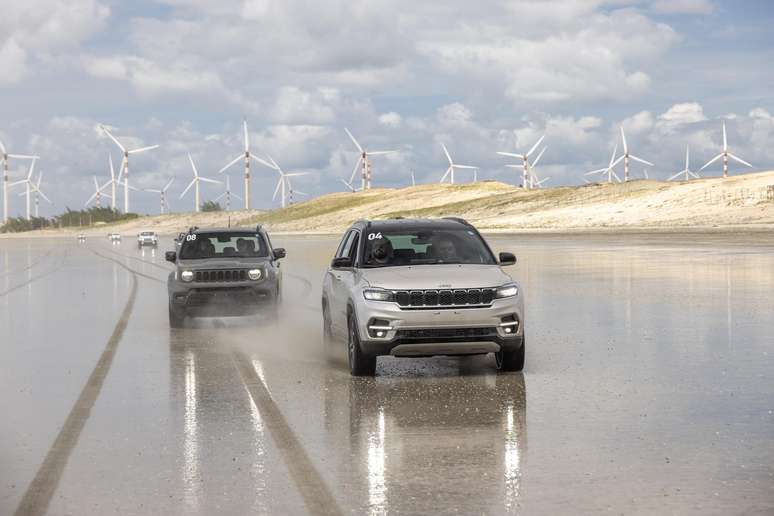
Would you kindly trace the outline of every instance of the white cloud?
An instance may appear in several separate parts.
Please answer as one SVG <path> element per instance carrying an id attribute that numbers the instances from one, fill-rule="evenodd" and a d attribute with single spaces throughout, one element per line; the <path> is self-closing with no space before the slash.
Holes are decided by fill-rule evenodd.
<path id="1" fill-rule="evenodd" d="M 653 11 L 662 14 L 711 14 L 717 9 L 713 2 L 709 0 L 657 0 L 652 6 Z"/>
<path id="2" fill-rule="evenodd" d="M 402 118 L 399 113 L 393 112 L 388 112 L 380 115 L 378 119 L 379 123 L 387 127 L 396 128 L 400 126 L 402 122 Z"/>
<path id="3" fill-rule="evenodd" d="M 702 106 L 698 103 L 694 102 L 676 104 L 669 108 L 666 112 L 659 115 L 656 124 L 657 129 L 663 134 L 670 134 L 678 130 L 680 126 L 704 121 L 708 119 L 704 114 Z"/>

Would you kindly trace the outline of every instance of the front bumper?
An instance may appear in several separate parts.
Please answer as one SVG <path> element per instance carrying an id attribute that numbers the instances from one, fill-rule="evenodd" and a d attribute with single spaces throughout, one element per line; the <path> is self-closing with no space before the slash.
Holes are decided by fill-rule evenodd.
<path id="1" fill-rule="evenodd" d="M 357 319 L 361 346 L 364 352 L 371 355 L 420 356 L 476 354 L 518 349 L 522 346 L 524 331 L 523 302 L 518 297 L 494 300 L 490 306 L 482 308 L 461 308 L 418 310 L 402 310 L 394 303 L 365 301 L 357 308 Z"/>
<path id="2" fill-rule="evenodd" d="M 273 305 L 276 301 L 276 287 L 267 282 L 259 285 L 242 284 L 238 285 L 218 286 L 194 287 L 183 289 L 178 289 L 170 292 L 170 306 L 180 314 L 197 317 L 236 316 L 252 315 L 264 308 Z"/>
<path id="3" fill-rule="evenodd" d="M 158 243 L 157 240 L 138 240 L 138 245 L 141 246 L 145 246 L 147 245 L 152 246 L 157 246 Z"/>

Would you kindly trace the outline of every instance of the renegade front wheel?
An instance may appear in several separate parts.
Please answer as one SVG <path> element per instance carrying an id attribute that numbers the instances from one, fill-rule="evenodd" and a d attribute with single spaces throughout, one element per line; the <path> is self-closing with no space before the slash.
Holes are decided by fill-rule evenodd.
<path id="1" fill-rule="evenodd" d="M 174 310 L 170 303 L 169 310 L 169 323 L 171 328 L 183 328 L 185 316 L 181 316 Z"/>
<path id="2" fill-rule="evenodd" d="M 348 316 L 348 343 L 347 341 L 349 363 L 351 375 L 356 376 L 374 376 L 375 374 L 377 357 L 366 355 L 362 350 L 358 333 L 356 320 L 354 315 Z"/>

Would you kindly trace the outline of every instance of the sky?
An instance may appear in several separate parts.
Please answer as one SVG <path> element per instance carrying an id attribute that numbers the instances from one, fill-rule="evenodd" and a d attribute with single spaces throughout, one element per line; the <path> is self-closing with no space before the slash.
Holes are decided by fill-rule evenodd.
<path id="1" fill-rule="evenodd" d="M 774 3 L 764 0 L 593 0 L 521 1 L 297 0 L 28 0 L 5 3 L 0 14 L 0 139 L 11 153 L 36 154 L 44 175 L 41 188 L 55 204 L 41 203 L 42 216 L 82 207 L 94 190 L 92 175 L 102 183 L 109 179 L 108 154 L 119 164 L 119 150 L 98 127 L 104 123 L 128 148 L 158 144 L 160 148 L 131 157 L 130 185 L 156 190 L 174 177 L 169 196 L 172 211 L 192 211 L 194 196 L 178 197 L 192 178 L 189 151 L 203 176 L 224 180 L 218 171 L 242 151 L 241 122 L 247 119 L 253 153 L 274 158 L 286 172 L 311 172 L 294 180 L 293 187 L 314 196 L 344 189 L 339 179 L 349 179 L 358 156 L 343 128 L 348 127 L 366 149 L 398 151 L 372 160 L 374 186 L 397 187 L 410 184 L 412 169 L 418 182 L 438 182 L 448 165 L 440 144 L 447 145 L 456 163 L 480 166 L 479 178 L 521 184 L 519 175 L 497 151 L 524 152 L 544 133 L 547 149 L 535 172 L 550 186 L 583 184 L 584 172 L 605 166 L 624 126 L 631 153 L 654 163 L 648 176 L 663 179 L 683 168 L 688 144 L 694 171 L 721 151 L 723 120 L 727 125 L 730 150 L 755 166 L 752 170 L 732 164 L 731 173 L 774 169 Z M 254 208 L 271 209 L 278 173 L 266 167 L 254 167 L 252 185 Z M 158 193 L 132 192 L 132 212 L 158 213 Z M 9 204 L 11 215 L 23 215 L 24 201 L 17 186 Z M 11 160 L 11 181 L 25 177 L 27 163 Z M 241 168 L 229 169 L 233 192 L 242 195 Z M 221 194 L 221 185 L 202 184 L 203 201 Z M 706 169 L 707 175 L 720 175 L 719 165 Z M 632 171 L 635 178 L 644 174 L 639 163 Z M 473 180 L 460 170 L 456 181 Z"/>

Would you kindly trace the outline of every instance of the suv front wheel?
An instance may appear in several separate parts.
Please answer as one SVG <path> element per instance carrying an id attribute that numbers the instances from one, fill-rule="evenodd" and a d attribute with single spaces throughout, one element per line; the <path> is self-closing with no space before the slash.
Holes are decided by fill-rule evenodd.
<path id="1" fill-rule="evenodd" d="M 182 328 L 184 324 L 185 316 L 179 315 L 177 311 L 172 307 L 171 302 L 169 305 L 169 323 L 171 328 Z"/>
<path id="2" fill-rule="evenodd" d="M 349 363 L 351 375 L 356 376 L 375 376 L 377 356 L 366 355 L 361 349 L 360 342 L 356 319 L 354 314 L 350 314 L 348 318 L 348 337 L 347 342 Z"/>
<path id="3" fill-rule="evenodd" d="M 501 351 L 494 354 L 498 370 L 505 371 L 522 371 L 525 363 L 525 354 L 526 342 L 523 338 L 522 344 L 517 350 L 509 351 Z"/>

